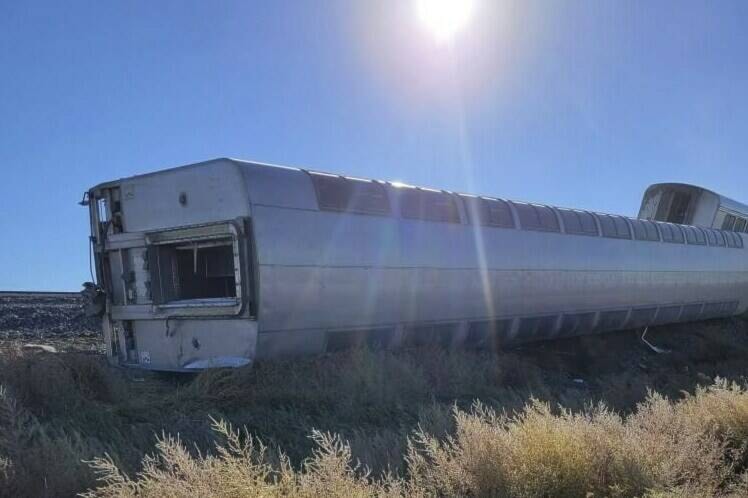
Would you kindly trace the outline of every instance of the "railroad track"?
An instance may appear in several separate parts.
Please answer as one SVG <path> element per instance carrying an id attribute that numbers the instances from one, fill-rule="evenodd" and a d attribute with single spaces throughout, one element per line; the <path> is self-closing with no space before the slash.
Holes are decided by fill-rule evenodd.
<path id="1" fill-rule="evenodd" d="M 28 297 L 53 298 L 57 297 L 62 298 L 80 297 L 80 292 L 62 292 L 40 291 L 0 291 L 0 297 Z"/>

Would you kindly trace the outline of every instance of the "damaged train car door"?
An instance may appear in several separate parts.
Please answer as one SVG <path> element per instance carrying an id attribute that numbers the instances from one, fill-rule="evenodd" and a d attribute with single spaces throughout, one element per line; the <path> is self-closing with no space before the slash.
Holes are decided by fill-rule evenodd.
<path id="1" fill-rule="evenodd" d="M 92 232 L 92 243 L 98 285 L 106 296 L 106 307 L 103 314 L 103 327 L 107 351 L 112 363 L 143 368 L 183 371 L 214 366 L 237 366 L 250 363 L 256 347 L 257 327 L 252 299 L 251 268 L 251 225 L 247 216 L 192 225 L 175 226 L 173 218 L 166 221 L 167 228 L 146 230 L 128 230 L 127 203 L 136 201 L 122 197 L 123 185 L 105 185 L 91 190 L 85 200 L 89 206 Z M 146 197 L 138 202 L 149 202 Z"/>

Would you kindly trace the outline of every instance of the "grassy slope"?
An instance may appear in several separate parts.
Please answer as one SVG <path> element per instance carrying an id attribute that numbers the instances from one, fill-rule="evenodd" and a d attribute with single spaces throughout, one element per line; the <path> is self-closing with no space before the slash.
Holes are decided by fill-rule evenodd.
<path id="1" fill-rule="evenodd" d="M 114 481 L 99 494 L 128 496 L 137 493 L 150 496 L 313 494 L 327 493 L 464 495 L 577 496 L 591 490 L 596 496 L 653 493 L 711 494 L 748 491 L 743 475 L 748 429 L 748 393 L 722 385 L 684 399 L 682 391 L 695 392 L 698 385 L 711 385 L 716 375 L 743 383 L 748 371 L 748 330 L 740 321 L 661 328 L 647 337 L 660 346 L 674 349 L 670 355 L 656 355 L 643 347 L 632 332 L 576 339 L 497 354 L 431 351 L 392 353 L 353 352 L 320 358 L 260 364 L 249 370 L 207 372 L 196 377 L 146 377 L 107 368 L 99 356 L 77 354 L 35 355 L 7 354 L 0 359 L 0 385 L 6 386 L 0 400 L 0 496 L 69 496 L 97 486 L 95 468 L 104 469 Z M 222 426 L 217 434 L 210 419 L 227 421 L 260 438 L 267 447 L 264 463 L 242 437 L 232 443 L 231 431 Z M 153 452 L 159 434 L 179 435 L 181 444 L 165 436 L 159 446 L 163 459 L 145 464 L 152 477 L 135 482 L 119 477 L 119 471 L 131 476 L 142 469 L 142 455 Z M 359 460 L 377 479 L 363 480 L 349 467 Z M 111 458 L 92 465 L 83 461 L 106 455 Z M 197 458 L 197 448 L 217 456 Z M 216 442 L 226 445 L 223 455 L 213 447 Z M 281 451 L 289 458 L 291 468 L 284 467 Z M 278 482 L 274 487 L 266 485 L 268 475 Z M 648 388 L 664 395 L 646 397 Z M 392 477 L 379 480 L 385 470 Z"/>

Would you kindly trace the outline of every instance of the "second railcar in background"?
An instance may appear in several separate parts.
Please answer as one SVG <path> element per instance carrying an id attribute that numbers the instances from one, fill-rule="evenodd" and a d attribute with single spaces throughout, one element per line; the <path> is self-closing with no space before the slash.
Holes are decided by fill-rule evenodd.
<path id="1" fill-rule="evenodd" d="M 643 198 L 638 218 L 642 219 L 663 221 L 681 224 L 702 226 L 743 233 L 748 232 L 748 206 L 701 187 L 679 183 L 662 183 L 650 186 L 646 191 Z"/>
<path id="2" fill-rule="evenodd" d="M 182 370 L 249 364 L 253 359 L 325 352 L 364 344 L 386 348 L 435 344 L 451 347 L 484 348 L 499 345 L 742 314 L 748 307 L 748 260 L 743 234 L 716 229 L 568 209 L 227 159 L 219 159 L 100 184 L 87 192 L 97 280 L 106 297 L 103 320 L 108 353 L 113 363 L 139 368 Z"/>

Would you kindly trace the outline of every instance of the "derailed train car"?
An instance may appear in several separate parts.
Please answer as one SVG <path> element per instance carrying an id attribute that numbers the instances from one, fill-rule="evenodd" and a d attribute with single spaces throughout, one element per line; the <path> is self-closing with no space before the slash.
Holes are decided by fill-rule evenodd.
<path id="1" fill-rule="evenodd" d="M 326 352 L 361 345 L 389 348 L 436 344 L 448 347 L 478 348 L 742 314 L 748 307 L 748 253 L 741 233 L 483 197 L 228 159 L 215 160 L 101 184 L 87 192 L 97 284 L 105 296 L 103 320 L 107 350 L 113 363 L 131 367 L 179 371 L 250 364 L 255 359 Z"/>

